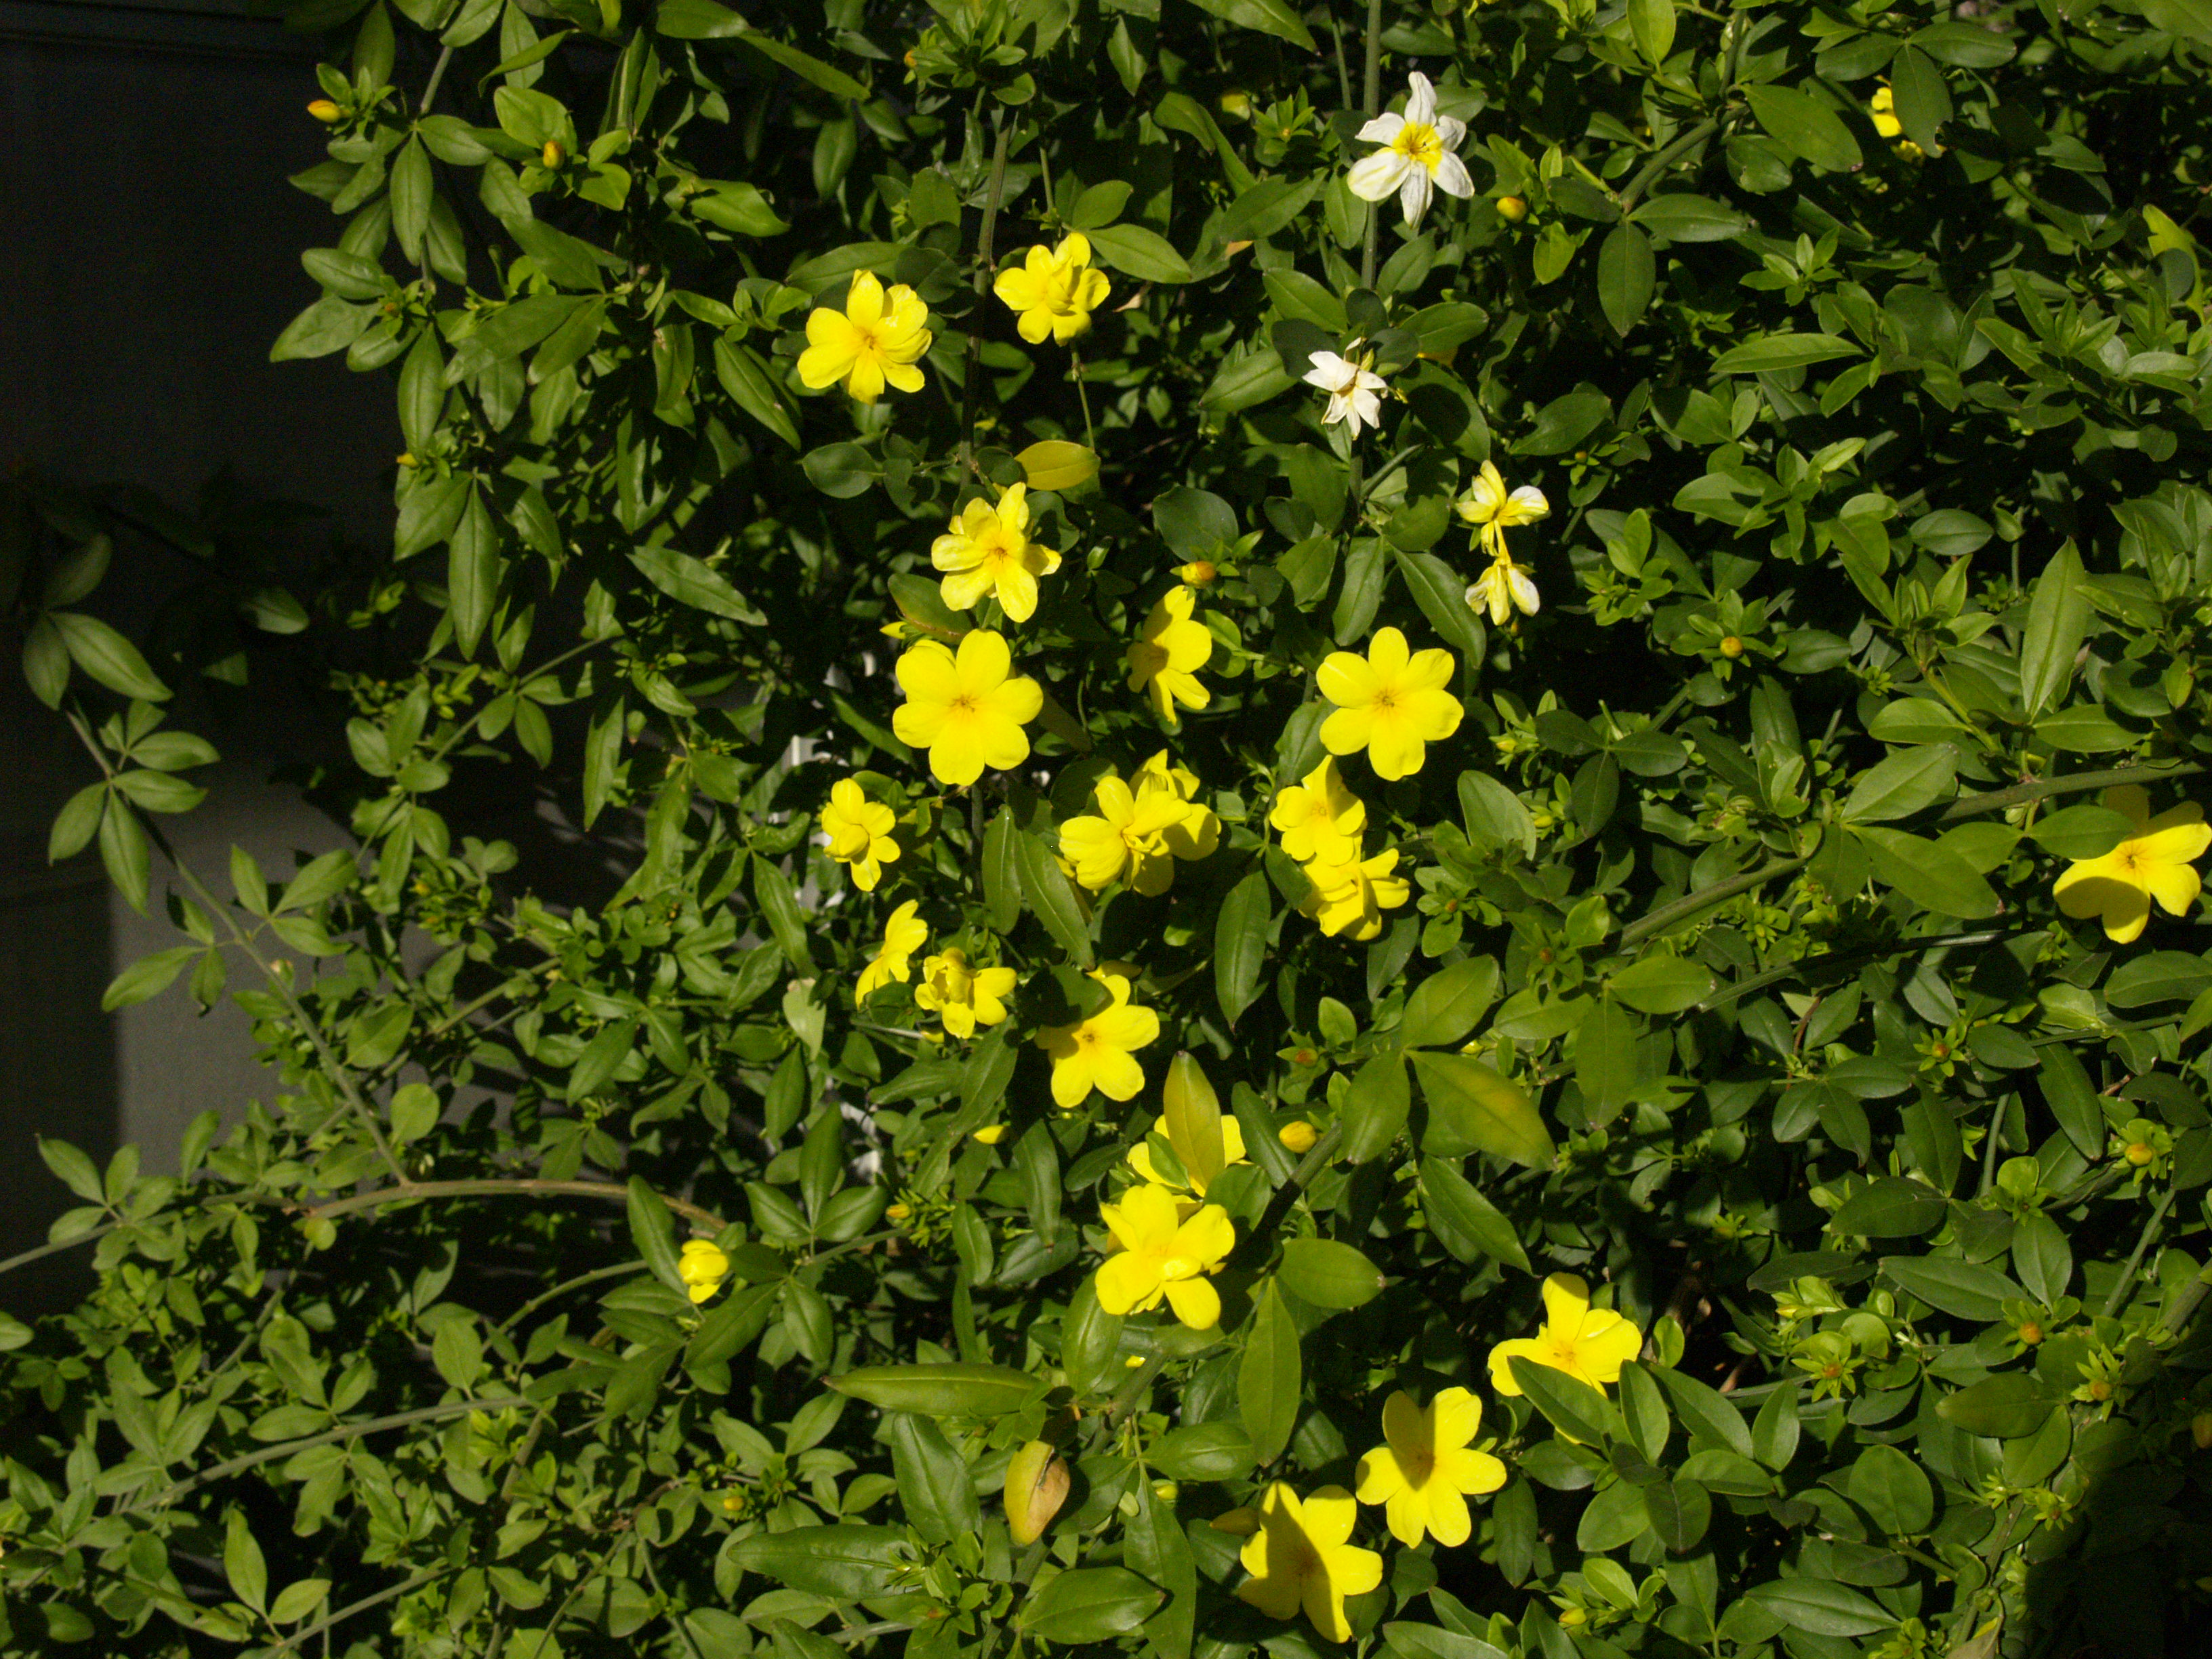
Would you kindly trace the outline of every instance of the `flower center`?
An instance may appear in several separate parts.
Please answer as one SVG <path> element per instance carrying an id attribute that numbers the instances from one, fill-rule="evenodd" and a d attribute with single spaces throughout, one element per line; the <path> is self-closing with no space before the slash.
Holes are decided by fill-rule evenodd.
<path id="1" fill-rule="evenodd" d="M 1431 173 L 1436 171 L 1444 150 L 1438 131 L 1433 126 L 1409 121 L 1404 124 L 1391 144 L 1392 149 Z"/>
<path id="2" fill-rule="evenodd" d="M 1376 715 L 1387 715 L 1395 713 L 1399 705 L 1399 696 L 1395 689 L 1386 686 L 1378 690 L 1373 699 L 1371 707 Z"/>
<path id="3" fill-rule="evenodd" d="M 971 693 L 963 692 L 955 696 L 948 704 L 948 712 L 953 714 L 972 718 L 980 709 L 980 701 Z"/>

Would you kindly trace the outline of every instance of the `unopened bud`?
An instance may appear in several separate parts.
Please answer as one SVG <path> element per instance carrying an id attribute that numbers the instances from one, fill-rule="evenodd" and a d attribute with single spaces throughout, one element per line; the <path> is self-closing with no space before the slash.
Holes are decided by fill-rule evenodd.
<path id="1" fill-rule="evenodd" d="M 1199 560 L 1179 566 L 1176 573 L 1179 580 L 1188 586 L 1198 588 L 1208 586 L 1217 579 L 1218 572 L 1217 567 L 1212 562 Z"/>
<path id="2" fill-rule="evenodd" d="M 545 142 L 541 153 L 542 164 L 548 169 L 559 169 L 565 162 L 568 155 L 562 145 L 556 140 L 549 139 Z"/>
<path id="3" fill-rule="evenodd" d="M 1293 1153 L 1301 1155 L 1310 1150 L 1319 1138 L 1317 1131 L 1310 1122 L 1301 1119 L 1285 1125 L 1278 1132 L 1278 1139 L 1282 1146 Z"/>
<path id="4" fill-rule="evenodd" d="M 911 1206 L 902 1202 L 896 1202 L 887 1206 L 885 1212 L 886 1218 L 894 1221 L 902 1221 L 910 1218 L 913 1213 Z"/>
<path id="5" fill-rule="evenodd" d="M 977 1142 L 988 1146 L 995 1146 L 1004 1139 L 1007 1132 L 1007 1127 L 1004 1125 L 993 1125 L 974 1132 L 971 1138 Z"/>
<path id="6" fill-rule="evenodd" d="M 1733 659 L 1741 657 L 1745 648 L 1743 641 L 1740 637 L 1731 635 L 1723 637 L 1719 642 L 1719 651 L 1724 657 Z"/>
<path id="7" fill-rule="evenodd" d="M 2019 1339 L 2025 1346 L 2033 1346 L 2039 1345 L 2045 1339 L 2045 1333 L 2041 1325 L 2033 1320 L 2022 1323 L 2018 1331 Z"/>
<path id="8" fill-rule="evenodd" d="M 1510 222 L 1519 223 L 1528 217 L 1528 208 L 1524 200 L 1517 196 L 1509 196 L 1497 199 L 1495 205 L 1499 215 Z"/>
<path id="9" fill-rule="evenodd" d="M 2157 1155 L 2154 1148 L 2147 1143 L 2137 1141 L 2128 1145 L 2124 1148 L 2123 1155 L 2126 1162 L 2136 1167 L 2142 1167 L 2151 1163 Z"/>
<path id="10" fill-rule="evenodd" d="M 343 112 L 337 104 L 328 99 L 318 99 L 307 105 L 307 112 L 316 121 L 327 125 L 337 125 L 343 118 Z"/>

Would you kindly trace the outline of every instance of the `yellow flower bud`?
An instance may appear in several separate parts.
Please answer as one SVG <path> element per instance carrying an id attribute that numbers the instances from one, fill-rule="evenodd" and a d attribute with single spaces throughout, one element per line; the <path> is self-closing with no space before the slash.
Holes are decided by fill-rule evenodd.
<path id="1" fill-rule="evenodd" d="M 1218 568 L 1210 562 L 1200 560 L 1184 564 L 1177 568 L 1176 574 L 1179 580 L 1189 586 L 1201 588 L 1210 586 L 1217 578 Z"/>
<path id="2" fill-rule="evenodd" d="M 2191 1422 L 2191 1430 L 2193 1442 L 2198 1450 L 2212 1450 L 2212 1411 L 2204 1411 L 2196 1414 Z"/>
<path id="3" fill-rule="evenodd" d="M 2155 1149 L 2146 1142 L 2137 1141 L 2128 1145 L 2124 1148 L 2123 1155 L 2126 1162 L 2134 1166 L 2142 1167 L 2149 1164 L 2157 1156 Z"/>
<path id="4" fill-rule="evenodd" d="M 1731 659 L 1741 658 L 1745 649 L 1743 641 L 1740 637 L 1731 635 L 1722 638 L 1718 647 L 1722 655 Z"/>
<path id="5" fill-rule="evenodd" d="M 973 1133 L 971 1138 L 975 1141 L 988 1146 L 995 1146 L 1002 1141 L 1007 1132 L 1007 1126 L 1001 1124 L 989 1126 Z"/>
<path id="6" fill-rule="evenodd" d="M 2019 1339 L 2025 1346 L 2033 1346 L 2039 1345 L 2045 1339 L 2045 1333 L 2040 1324 L 2033 1320 L 2022 1323 L 2018 1331 Z"/>
<path id="7" fill-rule="evenodd" d="M 1498 213 L 1510 222 L 1519 223 L 1527 218 L 1528 210 L 1525 200 L 1516 196 L 1509 196 L 1498 199 L 1495 204 Z"/>
<path id="8" fill-rule="evenodd" d="M 1278 1132 L 1278 1139 L 1280 1144 L 1293 1153 L 1302 1155 L 1311 1149 L 1319 1138 L 1317 1131 L 1310 1122 L 1304 1120 L 1297 1120 L 1282 1127 Z"/>
<path id="9" fill-rule="evenodd" d="M 343 118 L 343 113 L 339 106 L 329 99 L 318 99 L 307 105 L 307 112 L 313 119 L 323 124 L 335 125 Z"/>
<path id="10" fill-rule="evenodd" d="M 1133 1354 L 1127 1357 L 1123 1362 L 1126 1369 L 1132 1370 L 1141 1368 L 1146 1362 L 1142 1355 Z"/>
<path id="11" fill-rule="evenodd" d="M 911 1218 L 913 1212 L 911 1206 L 902 1202 L 897 1202 L 888 1206 L 885 1212 L 886 1218 L 894 1221 L 903 1221 Z"/>
<path id="12" fill-rule="evenodd" d="M 557 169 L 563 165 L 567 158 L 567 151 L 557 140 L 550 139 L 545 142 L 541 153 L 542 164 L 549 169 Z"/>

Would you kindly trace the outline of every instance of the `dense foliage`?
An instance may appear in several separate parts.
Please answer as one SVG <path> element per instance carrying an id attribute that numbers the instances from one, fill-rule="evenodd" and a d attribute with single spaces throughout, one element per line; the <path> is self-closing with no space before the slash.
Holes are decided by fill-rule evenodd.
<path id="1" fill-rule="evenodd" d="M 45 1145 L 99 1286 L 65 1318 L 5 1324 L 4 1653 L 991 1657 L 1047 1645 L 1205 1659 L 1387 1650 L 1403 1659 L 2202 1651 L 2212 1565 L 2212 1348 L 2204 1339 L 2212 958 L 2196 949 L 2212 560 L 2212 324 L 2197 224 L 2212 181 L 2207 0 L 1534 3 L 1300 10 L 1291 0 L 957 0 L 732 9 L 704 0 L 284 0 L 288 22 L 333 40 L 313 105 L 331 155 L 295 181 L 332 210 L 312 303 L 276 345 L 397 385 L 393 544 L 289 578 L 243 525 L 20 479 L 0 577 L 30 679 L 103 769 L 53 830 L 183 932 L 109 996 L 238 997 L 282 1085 L 240 1123 L 199 1120 L 171 1177 Z M 313 784 L 355 843 L 293 871 L 173 867 L 158 835 L 214 749 L 169 722 L 175 687 L 246 683 L 276 650 L 314 666 L 335 742 Z M 137 644 L 93 614 L 118 522 L 195 555 L 203 579 Z M 519 804 L 572 827 L 586 858 L 485 829 Z"/>

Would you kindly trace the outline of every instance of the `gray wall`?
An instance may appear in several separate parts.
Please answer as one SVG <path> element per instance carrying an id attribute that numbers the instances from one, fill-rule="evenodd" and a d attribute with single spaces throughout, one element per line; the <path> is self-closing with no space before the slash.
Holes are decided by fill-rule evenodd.
<path id="1" fill-rule="evenodd" d="M 317 292 L 298 267 L 299 250 L 335 240 L 331 216 L 283 179 L 322 158 L 322 137 L 302 107 L 315 95 L 313 46 L 246 15 L 243 0 L 0 0 L 0 467 L 31 466 L 76 482 L 133 482 L 184 503 L 217 468 L 231 467 L 250 492 L 329 507 L 336 528 L 363 540 L 389 533 L 384 471 L 398 445 L 387 376 L 350 377 L 338 361 L 270 365 L 268 343 Z M 67 1197 L 35 1158 L 33 1133 L 60 1134 L 102 1158 L 122 1139 L 141 1142 L 149 1169 L 170 1165 L 181 1126 L 208 1106 L 234 1115 L 270 1085 L 252 1060 L 248 1023 L 228 1005 L 203 1019 L 179 990 L 113 1018 L 99 1012 L 100 994 L 118 968 L 176 939 L 162 919 L 141 919 L 112 895 L 92 855 L 49 868 L 45 838 L 55 809 L 90 775 L 85 757 L 22 686 L 13 629 L 0 630 L 0 1258 L 38 1243 Z M 291 868 L 290 852 L 341 844 L 337 828 L 267 779 L 274 739 L 269 731 L 207 729 L 226 757 L 204 807 L 173 822 L 182 855 L 216 875 L 237 841 L 274 874 Z M 172 578 L 145 550 L 124 550 L 97 603 L 126 627 Z M 52 1273 L 19 1273 L 0 1281 L 0 1306 L 27 1313 L 68 1293 L 82 1267 L 64 1257 Z"/>

